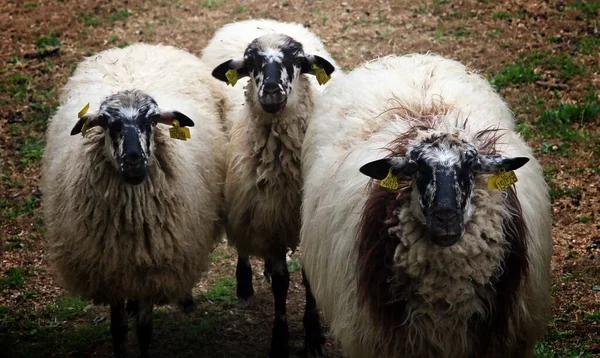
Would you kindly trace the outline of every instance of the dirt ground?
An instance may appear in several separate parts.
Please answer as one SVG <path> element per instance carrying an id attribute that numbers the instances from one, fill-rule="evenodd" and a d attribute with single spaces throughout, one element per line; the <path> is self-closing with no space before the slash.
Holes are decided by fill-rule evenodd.
<path id="1" fill-rule="evenodd" d="M 215 0 L 111 1 L 4 0 L 0 5 L 0 241 L 4 242 L 0 260 L 0 353 L 4 357 L 70 356 L 77 357 L 102 357 L 111 355 L 107 310 L 66 294 L 53 277 L 48 266 L 38 184 L 46 121 L 58 105 L 58 94 L 80 59 L 108 48 L 141 41 L 174 45 L 198 54 L 217 28 L 229 22 L 253 18 L 269 18 L 303 23 L 320 36 L 338 63 L 346 70 L 376 56 L 432 51 L 463 62 L 492 81 L 516 115 L 519 131 L 528 141 L 543 164 L 553 200 L 554 219 L 553 292 L 553 312 L 545 338 L 536 347 L 537 357 L 600 357 L 600 139 L 600 75 L 600 2 L 579 0 L 557 1 L 486 0 L 388 1 L 239 1 Z M 268 351 L 273 308 L 269 285 L 260 277 L 259 262 L 255 268 L 256 296 L 250 303 L 237 303 L 234 291 L 235 252 L 223 244 L 214 252 L 212 268 L 194 292 L 199 308 L 189 318 L 170 307 L 157 309 L 153 349 L 156 357 L 265 357 Z M 300 357 L 303 344 L 302 317 L 304 298 L 296 257 L 289 262 L 294 274 L 288 303 L 292 351 Z M 331 336 L 327 344 L 331 358 L 342 356 Z M 130 349 L 135 350 L 134 334 L 130 334 Z"/>

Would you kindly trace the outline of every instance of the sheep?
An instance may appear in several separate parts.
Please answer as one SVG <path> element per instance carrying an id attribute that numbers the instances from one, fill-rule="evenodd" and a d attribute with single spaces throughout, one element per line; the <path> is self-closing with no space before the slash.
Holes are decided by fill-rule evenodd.
<path id="1" fill-rule="evenodd" d="M 135 44 L 122 49 L 110 49 L 87 58 L 81 63 L 62 91 L 60 107 L 51 120 L 47 132 L 41 184 L 44 212 L 51 244 L 50 257 L 57 274 L 68 290 L 100 304 L 110 304 L 111 330 L 115 356 L 125 355 L 127 333 L 126 300 L 127 311 L 137 314 L 137 333 L 140 356 L 147 356 L 151 338 L 153 305 L 179 300 L 190 304 L 192 288 L 208 265 L 210 252 L 224 231 L 222 212 L 222 185 L 225 173 L 224 160 L 226 139 L 221 126 L 222 112 L 219 106 L 223 93 L 213 87 L 209 71 L 197 58 L 184 50 L 162 45 Z M 188 129 L 191 138 L 184 140 L 169 138 L 172 129 L 176 135 Z M 84 115 L 77 119 L 78 110 L 89 102 L 90 112 Z"/>
<path id="2" fill-rule="evenodd" d="M 238 298 L 245 301 L 254 294 L 249 256 L 257 256 L 265 260 L 265 276 L 270 276 L 275 305 L 275 318 L 270 353 L 272 357 L 289 356 L 289 333 L 286 315 L 286 300 L 289 283 L 289 274 L 286 262 L 286 250 L 296 248 L 299 239 L 301 190 L 300 160 L 303 137 L 312 115 L 314 101 L 323 91 L 320 85 L 326 83 L 337 66 L 318 37 L 299 24 L 264 20 L 250 20 L 226 25 L 218 30 L 203 52 L 202 61 L 214 68 L 212 74 L 218 80 L 236 87 L 228 89 L 225 124 L 230 136 L 227 154 L 227 169 L 225 187 L 225 204 L 227 216 L 226 232 L 229 242 L 237 247 L 238 257 L 236 272 Z M 321 331 L 318 312 L 307 281 L 303 279 L 306 289 L 306 310 L 304 318 L 306 349 L 314 356 L 324 356 L 324 337 Z"/>
<path id="3" fill-rule="evenodd" d="M 544 330 L 550 303 L 549 275 L 552 246 L 550 201 L 540 165 L 533 157 L 532 151 L 514 130 L 513 118 L 507 106 L 483 78 L 470 72 L 460 63 L 434 55 L 413 54 L 401 57 L 390 56 L 368 62 L 334 82 L 319 100 L 303 145 L 302 164 L 304 184 L 302 208 L 301 261 L 323 316 L 348 357 L 531 357 L 534 342 Z M 518 182 L 513 186 L 504 179 L 517 169 Z"/>

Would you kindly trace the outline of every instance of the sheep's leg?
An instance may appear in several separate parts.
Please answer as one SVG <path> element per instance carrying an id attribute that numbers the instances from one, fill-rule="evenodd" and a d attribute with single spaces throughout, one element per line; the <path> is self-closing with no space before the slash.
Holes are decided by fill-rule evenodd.
<path id="1" fill-rule="evenodd" d="M 128 300 L 125 307 L 127 315 L 131 318 L 137 316 L 138 311 L 139 307 L 139 301 L 135 300 Z"/>
<path id="2" fill-rule="evenodd" d="M 271 283 L 272 269 L 272 262 L 270 259 L 266 259 L 268 260 L 265 260 L 265 264 L 263 274 L 265 278 L 268 283 Z"/>
<path id="3" fill-rule="evenodd" d="M 139 301 L 139 308 L 136 323 L 136 335 L 137 335 L 140 357 L 149 357 L 149 348 L 152 336 L 152 314 L 153 306 L 152 302 L 145 300 Z"/>
<path id="4" fill-rule="evenodd" d="M 113 344 L 113 348 L 115 357 L 123 357 L 126 355 L 127 333 L 128 328 L 127 325 L 127 317 L 125 309 L 125 304 L 123 300 L 119 302 L 110 304 L 111 313 L 111 317 L 110 328 Z"/>
<path id="5" fill-rule="evenodd" d="M 252 270 L 248 256 L 238 255 L 238 260 L 236 270 L 237 292 L 236 290 L 238 299 L 242 300 L 246 300 L 250 298 L 254 293 L 252 282 Z"/>
<path id="6" fill-rule="evenodd" d="M 272 274 L 272 292 L 274 297 L 275 315 L 272 337 L 270 357 L 272 358 L 289 357 L 289 332 L 286 313 L 286 303 L 290 277 L 285 258 L 285 252 L 281 255 L 273 259 Z"/>
<path id="7" fill-rule="evenodd" d="M 305 331 L 305 348 L 308 354 L 313 357 L 320 357 L 327 356 L 325 348 L 325 337 L 322 331 L 320 321 L 319 314 L 315 299 L 312 293 L 310 285 L 305 273 L 302 269 L 302 277 L 306 292 L 306 301 L 305 312 L 303 320 Z"/>
<path id="8" fill-rule="evenodd" d="M 189 291 L 191 292 L 187 292 L 184 297 L 183 297 L 178 301 L 178 305 L 180 309 L 183 313 L 188 314 L 192 313 L 195 309 L 196 307 L 193 298 L 191 290 Z"/>

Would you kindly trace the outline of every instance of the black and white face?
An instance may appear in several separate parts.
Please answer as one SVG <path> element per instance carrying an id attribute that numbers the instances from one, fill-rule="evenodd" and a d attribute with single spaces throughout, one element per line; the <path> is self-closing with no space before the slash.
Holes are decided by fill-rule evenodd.
<path id="1" fill-rule="evenodd" d="M 271 113 L 275 113 L 284 109 L 297 81 L 299 75 L 306 73 L 314 75 L 313 63 L 323 68 L 328 76 L 334 71 L 334 67 L 326 60 L 318 56 L 305 55 L 302 44 L 290 37 L 282 34 L 267 34 L 256 39 L 249 44 L 241 60 L 229 60 L 215 68 L 212 74 L 217 79 L 227 82 L 226 71 L 233 69 L 238 71 L 238 77 L 250 76 L 256 88 L 257 99 L 264 111 Z"/>
<path id="2" fill-rule="evenodd" d="M 101 126 L 105 129 L 105 140 L 119 173 L 126 183 L 134 185 L 141 184 L 146 177 L 150 155 L 153 132 L 157 123 L 172 124 L 173 120 L 177 119 L 181 126 L 193 126 L 193 122 L 186 116 L 176 111 L 168 112 L 161 112 L 155 100 L 150 96 L 139 91 L 122 91 L 107 97 L 101 104 L 98 112 L 87 114 L 80 119 L 71 132 L 72 135 L 80 133 L 85 122 L 89 120 L 88 127 Z"/>
<path id="3" fill-rule="evenodd" d="M 462 236 L 464 229 L 464 223 L 471 213 L 471 201 L 475 179 L 478 174 L 493 174 L 503 170 L 508 171 L 518 169 L 530 160 L 525 157 L 517 157 L 511 158 L 498 155 L 480 155 L 477 150 L 472 144 L 449 135 L 431 137 L 410 147 L 406 156 L 386 158 L 366 164 L 359 171 L 378 180 L 384 179 L 391 168 L 393 174 L 402 177 L 412 179 L 418 195 L 420 208 L 426 220 L 427 236 L 432 242 L 443 247 L 450 246 L 457 242 Z"/>

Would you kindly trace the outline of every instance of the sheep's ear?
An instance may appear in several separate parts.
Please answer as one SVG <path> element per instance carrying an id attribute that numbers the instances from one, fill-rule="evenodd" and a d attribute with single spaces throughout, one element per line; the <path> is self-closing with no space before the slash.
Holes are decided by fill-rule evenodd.
<path id="1" fill-rule="evenodd" d="M 188 117 L 184 114 L 178 111 L 161 111 L 158 116 L 154 117 L 156 122 L 168 125 L 173 125 L 173 121 L 176 120 L 179 122 L 179 126 L 184 127 L 192 127 L 196 124 Z"/>
<path id="2" fill-rule="evenodd" d="M 515 170 L 523 166 L 529 161 L 529 157 L 506 157 L 499 155 L 480 155 L 478 158 L 477 163 L 474 169 L 475 172 L 486 174 L 492 174 L 497 173 L 501 171 L 510 171 Z"/>
<path id="3" fill-rule="evenodd" d="M 107 123 L 106 117 L 100 115 L 96 113 L 88 113 L 80 118 L 72 129 L 70 133 L 71 135 L 75 135 L 81 133 L 82 131 L 86 131 L 94 127 L 99 126 L 106 127 Z M 85 125 L 85 130 L 84 128 Z"/>
<path id="4" fill-rule="evenodd" d="M 324 70 L 326 75 L 330 76 L 332 72 L 334 72 L 335 68 L 330 62 L 323 58 L 317 55 L 307 55 L 304 60 L 302 66 L 302 73 L 306 73 L 314 75 L 317 75 L 317 71 L 316 68 L 320 68 Z"/>
<path id="5" fill-rule="evenodd" d="M 406 157 L 394 157 L 390 158 L 386 158 L 373 161 L 364 165 L 359 169 L 361 173 L 378 180 L 382 180 L 386 178 L 391 170 L 393 174 L 409 177 L 417 170 L 417 163 L 414 161 Z"/>
<path id="6" fill-rule="evenodd" d="M 217 66 L 212 72 L 212 76 L 219 80 L 224 82 L 233 86 L 239 77 L 240 78 L 250 75 L 243 59 L 241 60 L 235 60 L 231 59 Z M 231 77 L 235 75 L 235 78 Z"/>

